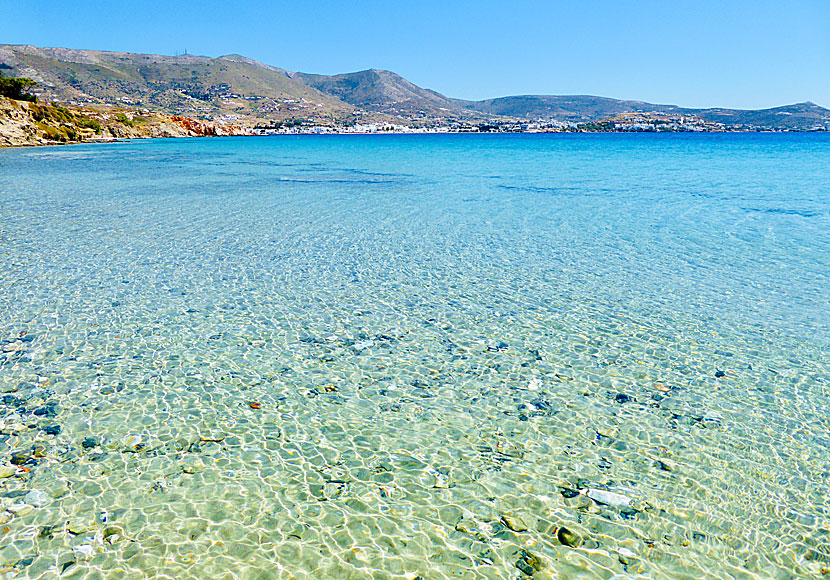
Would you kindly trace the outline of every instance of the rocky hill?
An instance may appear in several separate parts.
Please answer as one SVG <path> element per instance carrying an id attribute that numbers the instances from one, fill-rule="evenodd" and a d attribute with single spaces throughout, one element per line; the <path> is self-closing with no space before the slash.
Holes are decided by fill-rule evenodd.
<path id="1" fill-rule="evenodd" d="M 678 109 L 682 113 L 689 113 L 694 114 L 705 120 L 735 127 L 766 127 L 790 130 L 830 130 L 830 111 L 811 102 L 806 102 L 785 106 L 759 110 L 707 109 Z"/>
<path id="2" fill-rule="evenodd" d="M 579 95 L 560 96 L 542 95 L 520 95 L 466 103 L 467 108 L 489 114 L 533 120 L 540 119 L 572 123 L 578 123 L 594 121 L 611 116 L 631 112 L 664 112 L 678 107 L 659 105 L 637 101 L 627 101 L 595 96 Z"/>
<path id="3" fill-rule="evenodd" d="M 593 122 L 629 113 L 663 113 L 696 116 L 706 121 L 732 127 L 795 130 L 812 130 L 818 128 L 830 128 L 830 110 L 808 102 L 761 110 L 744 110 L 719 108 L 705 109 L 686 108 L 677 106 L 583 95 L 559 96 L 536 95 L 506 97 L 467 103 L 466 107 L 485 113 L 533 120 L 540 119 L 572 123 Z"/>
<path id="4" fill-rule="evenodd" d="M 419 87 L 397 74 L 387 70 L 370 69 L 362 71 L 331 76 L 300 73 L 294 73 L 294 77 L 327 94 L 332 95 L 356 107 L 369 111 L 384 113 L 416 122 L 431 119 L 454 120 L 486 118 L 488 113 L 482 114 L 464 106 L 466 102 L 449 98 L 435 91 Z"/>
<path id="5" fill-rule="evenodd" d="M 234 120 L 245 119 L 246 123 L 303 118 L 319 122 L 331 119 L 342 121 L 352 117 L 353 107 L 337 98 L 323 93 L 290 76 L 286 71 L 236 55 L 213 58 L 192 55 L 172 56 L 47 48 L 13 45 L 0 45 L 0 66 L 8 76 L 28 77 L 39 83 L 33 92 L 42 99 L 63 102 L 116 104 L 213 120 Z"/>

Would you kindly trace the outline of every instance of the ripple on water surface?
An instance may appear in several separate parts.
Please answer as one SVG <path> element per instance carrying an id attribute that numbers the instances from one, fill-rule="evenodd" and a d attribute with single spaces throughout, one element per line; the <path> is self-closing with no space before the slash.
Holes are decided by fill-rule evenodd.
<path id="1" fill-rule="evenodd" d="M 830 574 L 828 494 L 828 295 L 830 203 L 826 186 L 830 140 L 820 135 L 642 136 L 483 136 L 184 140 L 0 152 L 0 572 L 8 578 L 537 578 L 794 578 Z"/>

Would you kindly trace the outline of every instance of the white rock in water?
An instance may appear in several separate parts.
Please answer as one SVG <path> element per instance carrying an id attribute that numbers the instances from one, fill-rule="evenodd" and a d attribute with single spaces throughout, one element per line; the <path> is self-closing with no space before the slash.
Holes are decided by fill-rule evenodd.
<path id="1" fill-rule="evenodd" d="M 537 391 L 542 387 L 542 383 L 540 379 L 535 377 L 529 381 L 527 388 L 532 391 Z"/>
<path id="2" fill-rule="evenodd" d="M 631 505 L 632 499 L 624 495 L 604 490 L 594 489 L 589 489 L 586 494 L 586 496 L 598 503 L 615 507 L 627 507 Z"/>
<path id="3" fill-rule="evenodd" d="M 23 516 L 34 510 L 33 506 L 23 503 L 15 504 L 8 507 L 7 511 L 15 515 Z"/>
<path id="4" fill-rule="evenodd" d="M 134 450 L 138 445 L 142 444 L 142 439 L 140 435 L 135 435 L 131 434 L 124 437 L 120 441 L 125 448 Z"/>
<path id="5" fill-rule="evenodd" d="M 17 342 L 10 343 L 3 346 L 2 350 L 5 352 L 19 352 L 25 349 L 25 344 L 21 341 L 15 341 Z"/>
<path id="6" fill-rule="evenodd" d="M 85 524 L 75 521 L 77 522 L 72 522 L 67 525 L 67 531 L 72 534 L 79 535 L 87 531 L 87 527 Z"/>
<path id="7" fill-rule="evenodd" d="M 73 547 L 73 551 L 81 557 L 86 559 L 91 558 L 94 554 L 94 550 L 92 545 L 86 544 Z"/>
<path id="8" fill-rule="evenodd" d="M 23 498 L 26 503 L 36 507 L 42 507 L 47 505 L 51 503 L 51 499 L 45 492 L 38 490 L 32 490 Z"/>

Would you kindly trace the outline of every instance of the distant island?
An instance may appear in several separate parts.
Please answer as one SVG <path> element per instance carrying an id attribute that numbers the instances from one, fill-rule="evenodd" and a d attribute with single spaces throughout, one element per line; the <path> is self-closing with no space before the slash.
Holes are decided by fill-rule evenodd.
<path id="1" fill-rule="evenodd" d="M 0 145 L 20 145 L 112 139 L 131 137 L 297 133 L 474 132 L 607 132 L 826 131 L 830 130 L 830 110 L 808 102 L 760 110 L 742 110 L 719 108 L 697 109 L 593 96 L 523 95 L 476 101 L 456 99 L 417 86 L 389 70 L 369 70 L 331 76 L 292 72 L 234 54 L 215 58 L 190 55 L 171 56 L 37 47 L 25 45 L 0 45 L 0 73 L 5 78 L 30 79 L 34 84 L 25 87 L 29 100 L 4 98 L 0 105 Z"/>

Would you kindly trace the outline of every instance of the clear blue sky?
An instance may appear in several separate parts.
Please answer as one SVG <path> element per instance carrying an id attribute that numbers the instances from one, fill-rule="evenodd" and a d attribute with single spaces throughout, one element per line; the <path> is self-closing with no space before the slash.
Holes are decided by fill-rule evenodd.
<path id="1" fill-rule="evenodd" d="M 292 1 L 244 0 L 234 2 L 186 1 L 0 0 L 0 43 L 170 54 L 184 51 L 211 56 L 238 53 L 285 69 L 328 74 L 374 68 L 391 69 L 417 84 L 458 98 L 479 99 L 515 94 L 591 94 L 697 107 L 714 106 L 757 108 L 810 100 L 830 108 L 830 0 L 678 0 L 648 1 L 568 0 L 529 1 L 451 0 Z"/>

